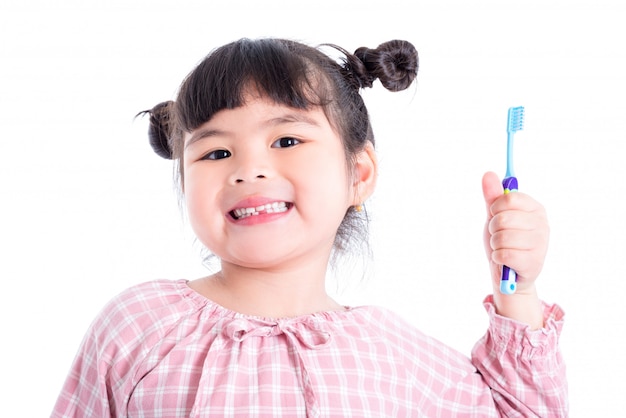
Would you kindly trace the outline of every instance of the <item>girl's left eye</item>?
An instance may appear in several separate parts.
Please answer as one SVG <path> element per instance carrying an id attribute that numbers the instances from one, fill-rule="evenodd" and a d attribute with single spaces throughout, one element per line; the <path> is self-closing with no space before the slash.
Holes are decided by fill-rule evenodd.
<path id="1" fill-rule="evenodd" d="M 285 137 L 279 139 L 275 141 L 272 145 L 273 148 L 283 148 L 292 147 L 301 143 L 298 139 L 291 137 Z"/>

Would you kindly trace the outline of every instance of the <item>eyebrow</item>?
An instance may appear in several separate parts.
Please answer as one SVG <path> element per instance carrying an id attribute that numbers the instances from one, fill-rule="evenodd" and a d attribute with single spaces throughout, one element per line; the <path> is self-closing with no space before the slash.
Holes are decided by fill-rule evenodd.
<path id="1" fill-rule="evenodd" d="M 285 124 L 300 123 L 316 126 L 320 126 L 316 120 L 303 114 L 295 113 L 290 113 L 278 117 L 272 118 L 264 122 L 263 125 L 273 126 L 277 126 Z M 184 144 L 185 149 L 197 142 L 203 139 L 218 136 L 227 136 L 231 134 L 227 131 L 216 129 L 197 129 L 192 135 L 185 145 Z"/>
<path id="2" fill-rule="evenodd" d="M 215 136 L 225 135 L 227 132 L 215 129 L 199 129 L 194 132 L 190 138 L 185 144 L 184 147 L 185 149 L 197 142 L 203 139 Z"/>

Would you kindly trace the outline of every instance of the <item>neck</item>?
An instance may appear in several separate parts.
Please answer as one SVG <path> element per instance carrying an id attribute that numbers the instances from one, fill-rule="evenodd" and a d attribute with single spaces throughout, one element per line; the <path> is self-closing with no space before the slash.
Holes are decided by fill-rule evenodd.
<path id="1" fill-rule="evenodd" d="M 271 318 L 294 317 L 322 311 L 342 310 L 343 308 L 328 296 L 325 286 L 326 263 L 317 266 L 301 265 L 296 267 L 281 269 L 264 269 L 248 268 L 222 261 L 222 270 L 218 273 L 190 284 L 191 287 L 211 300 L 228 309 L 247 315 Z"/>

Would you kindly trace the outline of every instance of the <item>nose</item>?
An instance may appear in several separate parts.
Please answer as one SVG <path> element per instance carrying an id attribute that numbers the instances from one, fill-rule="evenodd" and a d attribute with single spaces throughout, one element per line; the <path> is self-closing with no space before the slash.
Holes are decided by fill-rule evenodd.
<path id="1" fill-rule="evenodd" d="M 255 175 L 254 179 L 263 179 L 267 177 L 264 175 L 260 174 L 256 176 Z M 237 178 L 236 180 L 235 178 L 235 183 L 241 183 L 247 181 L 242 178 Z"/>
<path id="2" fill-rule="evenodd" d="M 231 176 L 231 184 L 248 183 L 252 183 L 264 179 L 266 179 L 271 176 L 272 170 L 268 156 L 258 152 L 252 152 L 252 150 L 239 152 L 241 153 L 232 160 L 235 166 Z"/>

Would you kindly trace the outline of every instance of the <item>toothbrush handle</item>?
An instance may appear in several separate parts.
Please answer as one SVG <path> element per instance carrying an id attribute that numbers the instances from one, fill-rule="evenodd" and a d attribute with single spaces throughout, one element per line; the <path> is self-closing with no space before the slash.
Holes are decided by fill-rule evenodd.
<path id="1" fill-rule="evenodd" d="M 507 266 L 503 266 L 502 275 L 500 283 L 500 293 L 509 295 L 515 293 L 516 289 L 517 276 L 515 271 L 511 269 Z M 510 176 L 503 179 L 502 183 L 504 190 L 504 194 L 507 194 L 511 192 L 516 192 L 518 189 L 518 183 L 517 178 L 513 176 Z"/>
<path id="2" fill-rule="evenodd" d="M 514 192 L 518 190 L 518 183 L 517 178 L 513 176 L 510 176 L 503 179 L 502 183 L 504 190 L 504 194 L 508 194 L 510 192 Z"/>

